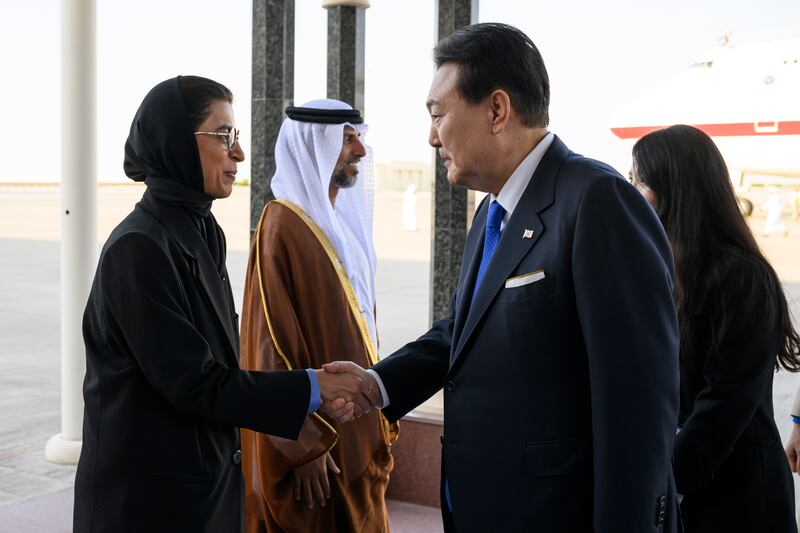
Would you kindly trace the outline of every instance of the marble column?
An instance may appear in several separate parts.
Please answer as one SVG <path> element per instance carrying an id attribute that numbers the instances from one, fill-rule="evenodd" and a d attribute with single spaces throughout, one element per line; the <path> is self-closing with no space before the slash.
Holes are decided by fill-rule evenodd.
<path id="1" fill-rule="evenodd" d="M 97 260 L 96 201 L 97 178 L 96 157 L 96 0 L 62 0 L 61 5 L 61 185 L 60 221 L 61 229 L 61 369 L 61 432 L 50 438 L 45 447 L 45 459 L 58 464 L 77 464 L 82 443 L 83 400 L 82 387 L 85 371 L 85 353 L 81 325 L 84 307 L 89 294 Z"/>
<path id="2" fill-rule="evenodd" d="M 457 284 L 460 265 L 468 227 L 474 208 L 474 194 L 462 187 L 454 187 L 447 181 L 447 172 L 437 152 L 435 156 L 435 176 L 432 191 L 432 205 L 431 272 L 430 281 L 431 285 L 430 318 L 431 323 L 447 315 L 451 299 Z M 441 40 L 461 27 L 478 22 L 478 0 L 436 0 L 436 40 Z"/>
<path id="3" fill-rule="evenodd" d="M 284 109 L 293 104 L 294 92 L 294 22 L 295 0 L 253 0 L 252 31 L 252 100 L 251 145 L 250 223 L 251 237 L 256 230 L 264 205 L 274 198 L 271 191 L 270 182 L 275 170 L 274 149 L 280 127 L 284 117 Z"/>
<path id="4" fill-rule="evenodd" d="M 327 97 L 343 101 L 364 112 L 365 35 L 365 12 L 369 5 L 368 0 L 327 0 L 322 4 L 328 11 L 327 68 Z"/>

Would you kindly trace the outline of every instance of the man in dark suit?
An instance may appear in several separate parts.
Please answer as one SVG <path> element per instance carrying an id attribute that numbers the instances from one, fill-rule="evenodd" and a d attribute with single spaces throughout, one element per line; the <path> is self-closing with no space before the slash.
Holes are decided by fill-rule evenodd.
<path id="1" fill-rule="evenodd" d="M 429 143 L 440 151 L 451 183 L 490 193 L 477 210 L 465 247 L 459 280 L 449 316 L 436 322 L 430 330 L 366 372 L 351 363 L 334 363 L 325 370 L 354 372 L 376 378 L 370 400 L 395 421 L 444 387 L 442 507 L 445 526 L 448 531 L 510 531 L 640 533 L 676 530 L 677 513 L 670 461 L 677 419 L 678 395 L 678 330 L 673 300 L 673 262 L 668 242 L 656 216 L 637 191 L 609 166 L 573 153 L 548 130 L 549 81 L 540 53 L 525 33 L 504 24 L 478 24 L 461 29 L 439 43 L 434 52 L 437 68 L 427 103 L 432 121 Z"/>

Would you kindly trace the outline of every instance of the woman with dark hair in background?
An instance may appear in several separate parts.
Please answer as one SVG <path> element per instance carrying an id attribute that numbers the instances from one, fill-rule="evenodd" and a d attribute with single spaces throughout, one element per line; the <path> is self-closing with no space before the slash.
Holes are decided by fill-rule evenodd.
<path id="1" fill-rule="evenodd" d="M 230 196 L 238 164 L 244 159 L 233 117 L 231 92 L 220 83 L 190 75 L 161 82 L 148 93 L 135 116 L 125 148 L 124 172 L 135 181 L 144 181 L 147 187 L 141 201 L 110 235 L 102 251 L 83 320 L 87 367 L 84 388 L 83 446 L 75 480 L 74 532 L 138 532 L 151 531 L 240 532 L 243 505 L 239 426 L 291 439 L 296 438 L 307 414 L 317 409 L 321 398 L 330 399 L 358 391 L 359 381 L 334 383 L 325 371 L 249 372 L 238 368 L 239 335 L 234 303 L 227 271 L 225 236 L 210 211 L 212 200 Z M 352 405 L 337 399 L 342 418 L 352 417 Z"/>
<path id="2" fill-rule="evenodd" d="M 737 204 L 724 160 L 711 139 L 700 130 L 687 126 L 675 126 L 646 135 L 634 145 L 631 181 L 655 209 L 670 239 L 676 263 L 676 300 L 680 329 L 681 386 L 680 427 L 674 450 L 674 468 L 678 492 L 684 496 L 681 507 L 686 532 L 796 532 L 792 480 L 774 420 L 772 400 L 773 371 L 779 366 L 794 372 L 800 370 L 800 339 L 794 328 L 779 278 L 760 250 Z"/>

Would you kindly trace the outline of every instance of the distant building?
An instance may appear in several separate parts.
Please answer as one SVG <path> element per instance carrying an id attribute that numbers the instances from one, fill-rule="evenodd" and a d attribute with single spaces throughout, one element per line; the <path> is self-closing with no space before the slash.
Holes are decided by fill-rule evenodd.
<path id="1" fill-rule="evenodd" d="M 430 163 L 414 161 L 391 161 L 387 162 L 375 162 L 375 187 L 376 191 L 396 191 L 401 192 L 405 191 L 410 184 L 414 184 L 417 191 L 430 192 L 433 178 Z"/>

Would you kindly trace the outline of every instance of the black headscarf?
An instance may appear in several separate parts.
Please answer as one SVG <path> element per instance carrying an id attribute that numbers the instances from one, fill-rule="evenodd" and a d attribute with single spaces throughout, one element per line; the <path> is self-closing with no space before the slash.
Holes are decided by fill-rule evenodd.
<path id="1" fill-rule="evenodd" d="M 147 187 L 143 200 L 144 204 L 161 203 L 185 209 L 196 217 L 198 229 L 205 239 L 212 256 L 220 271 L 224 270 L 224 235 L 210 212 L 213 198 L 204 192 L 202 166 L 191 120 L 179 86 L 179 76 L 159 83 L 146 95 L 135 115 L 125 147 L 124 171 L 128 177 L 135 181 L 144 181 Z"/>

